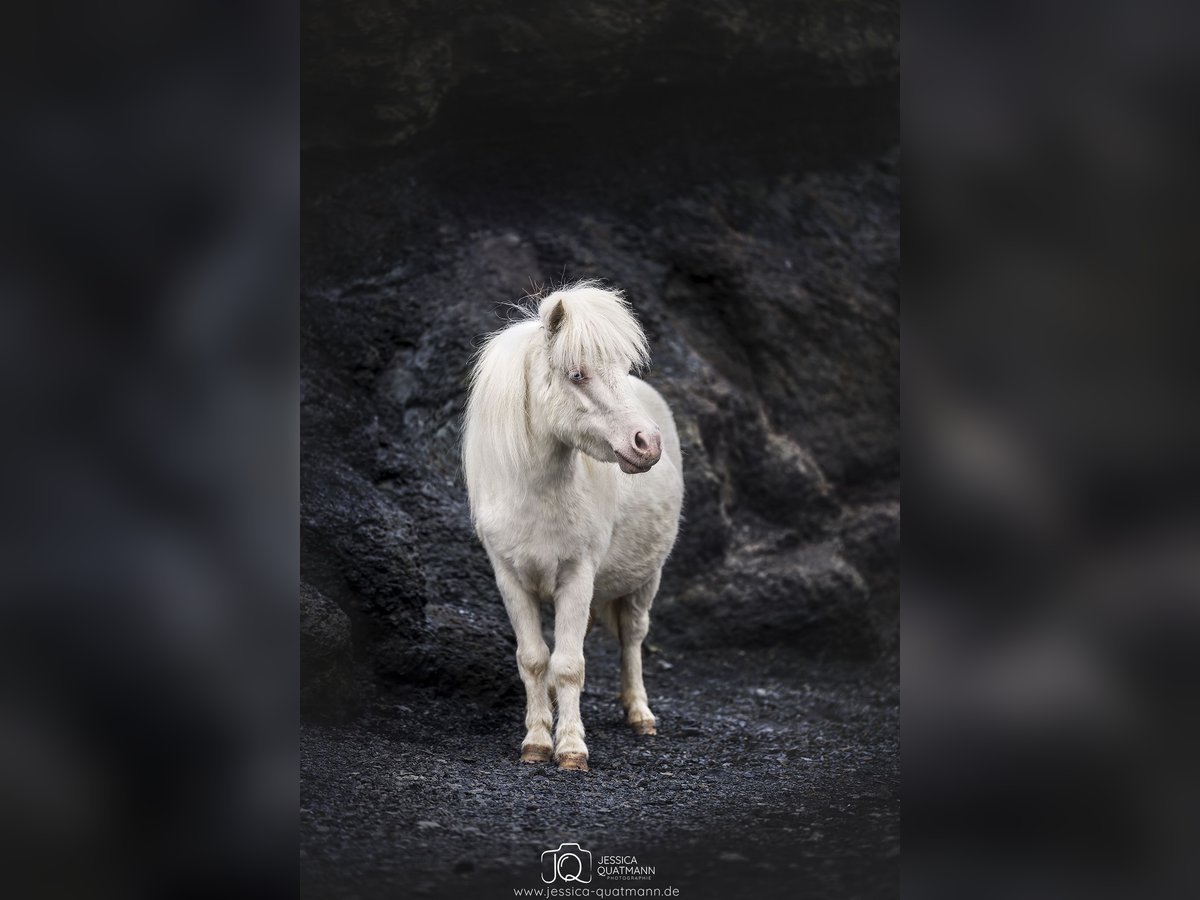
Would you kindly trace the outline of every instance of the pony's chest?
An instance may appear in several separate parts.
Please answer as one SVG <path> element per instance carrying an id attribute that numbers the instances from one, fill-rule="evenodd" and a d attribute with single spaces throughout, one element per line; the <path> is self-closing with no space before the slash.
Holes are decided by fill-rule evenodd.
<path id="1" fill-rule="evenodd" d="M 556 505 L 522 502 L 515 499 L 509 503 L 496 505 L 479 517 L 480 534 L 491 553 L 505 561 L 515 572 L 525 588 L 536 595 L 547 598 L 554 593 L 560 569 L 564 563 L 594 558 L 605 553 L 612 527 L 600 527 L 596 519 L 583 513 L 572 504 Z"/>

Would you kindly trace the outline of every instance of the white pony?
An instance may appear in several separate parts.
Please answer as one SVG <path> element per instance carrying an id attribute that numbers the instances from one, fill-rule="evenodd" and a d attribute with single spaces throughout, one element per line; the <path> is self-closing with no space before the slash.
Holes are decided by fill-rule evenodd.
<path id="1" fill-rule="evenodd" d="M 657 733 L 643 682 L 641 650 L 664 563 L 676 539 L 683 497 L 680 444 L 671 413 L 662 396 L 629 371 L 648 362 L 647 339 L 621 294 L 584 281 L 545 296 L 536 312 L 489 337 L 475 364 L 464 423 L 463 461 L 474 526 L 487 552 L 517 639 L 517 665 L 528 696 L 521 760 L 545 763 L 553 753 L 560 768 L 587 770 L 587 751 L 579 709 L 585 666 L 583 644 L 594 614 L 621 644 L 620 693 L 630 727 L 638 734 Z M 553 654 L 542 637 L 540 606 L 542 601 L 554 603 L 555 617 Z M 552 696 L 557 700 L 558 720 L 552 743 Z"/>

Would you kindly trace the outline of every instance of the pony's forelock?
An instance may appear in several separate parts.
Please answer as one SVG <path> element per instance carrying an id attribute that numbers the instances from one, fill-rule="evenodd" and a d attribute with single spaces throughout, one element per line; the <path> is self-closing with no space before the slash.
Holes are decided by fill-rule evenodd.
<path id="1" fill-rule="evenodd" d="M 581 281 L 559 289 L 542 298 L 538 306 L 537 315 L 547 332 L 551 367 L 559 372 L 583 364 L 615 365 L 621 367 L 643 368 L 649 364 L 649 349 L 645 334 L 621 291 L 602 287 L 598 281 Z M 561 315 L 556 318 L 555 327 L 550 334 L 551 317 L 561 303 Z"/>

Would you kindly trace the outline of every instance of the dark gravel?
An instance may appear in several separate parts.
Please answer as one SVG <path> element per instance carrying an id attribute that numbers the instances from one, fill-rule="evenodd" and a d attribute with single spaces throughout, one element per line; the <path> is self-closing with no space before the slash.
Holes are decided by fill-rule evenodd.
<path id="1" fill-rule="evenodd" d="M 596 854 L 633 855 L 656 870 L 650 882 L 592 881 L 593 886 L 678 887 L 683 897 L 725 897 L 752 887 L 755 896 L 894 897 L 899 876 L 898 689 L 894 671 L 878 666 L 816 664 L 786 654 L 755 652 L 650 653 L 647 657 L 647 683 L 661 734 L 638 739 L 624 727 L 616 694 L 616 650 L 609 637 L 596 633 L 589 640 L 589 675 L 582 706 L 588 733 L 590 772 L 579 773 L 517 762 L 523 705 L 514 669 L 512 692 L 490 708 L 418 689 L 402 700 L 380 701 L 351 727 L 306 725 L 302 733 L 301 855 L 305 896 L 380 897 L 416 893 L 434 896 L 510 896 L 509 887 L 540 887 L 540 853 L 567 840 Z"/>

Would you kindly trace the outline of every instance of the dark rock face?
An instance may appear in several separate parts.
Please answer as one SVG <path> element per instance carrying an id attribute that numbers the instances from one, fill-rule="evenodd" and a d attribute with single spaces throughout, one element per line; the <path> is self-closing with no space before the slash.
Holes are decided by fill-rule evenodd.
<path id="1" fill-rule="evenodd" d="M 318 719 L 343 719 L 357 711 L 358 695 L 354 681 L 352 658 L 351 625 L 348 616 L 335 604 L 309 585 L 302 583 L 300 590 L 300 622 L 302 670 L 301 699 L 302 716 Z"/>
<path id="2" fill-rule="evenodd" d="M 470 360 L 483 335 L 504 325 L 505 304 L 566 279 L 599 277 L 626 291 L 650 338 L 654 366 L 645 376 L 671 402 L 683 441 L 687 495 L 683 528 L 656 606 L 651 643 L 696 648 L 781 646 L 817 656 L 875 660 L 896 651 L 899 505 L 899 187 L 891 12 L 876 17 L 873 3 L 802 4 L 768 16 L 754 3 L 720 4 L 704 14 L 662 3 L 594 3 L 586 16 L 571 4 L 514 12 L 493 3 L 458 4 L 453 19 L 417 12 L 419 4 L 310 4 L 307 41 L 323 46 L 305 77 L 325 79 L 331 97 L 363 80 L 375 106 L 358 97 L 354 119 L 328 110 L 314 118 L 310 143 L 396 143 L 386 154 L 310 152 L 305 161 L 302 535 L 303 579 L 348 613 L 357 659 L 373 685 L 436 684 L 459 695 L 493 698 L 518 693 L 511 634 L 487 561 L 470 525 L 457 441 Z M 670 38 L 680 45 L 661 54 L 664 78 L 646 60 Z M 409 53 L 379 51 L 403 31 Z"/>
<path id="3" fill-rule="evenodd" d="M 542 104 L 567 103 L 647 85 L 718 86 L 741 78 L 784 87 L 894 83 L 899 67 L 899 5 L 879 0 L 812 0 L 802 3 L 755 0 L 696 4 L 680 0 L 588 0 L 566 3 L 543 0 L 517 5 L 498 0 L 440 3 L 433 0 L 307 0 L 303 17 L 305 146 L 396 145 L 428 127 L 451 92 L 466 89 L 492 101 L 527 96 Z"/>

